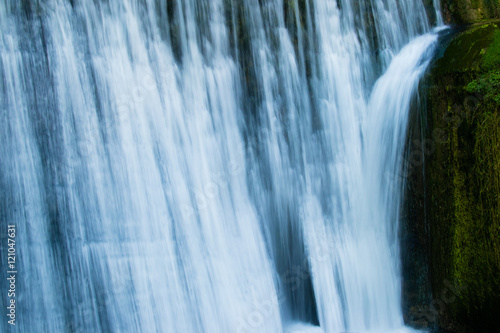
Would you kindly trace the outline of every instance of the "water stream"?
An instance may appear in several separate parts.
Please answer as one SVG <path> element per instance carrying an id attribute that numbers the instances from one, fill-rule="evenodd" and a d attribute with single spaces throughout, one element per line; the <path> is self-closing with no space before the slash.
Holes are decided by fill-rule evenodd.
<path id="1" fill-rule="evenodd" d="M 410 102 L 430 59 L 437 38 L 421 0 L 88 0 L 0 1 L 0 215 L 4 242 L 4 225 L 15 224 L 17 258 L 16 327 L 1 320 L 2 331 L 43 332 L 409 332 L 404 326 L 401 310 L 401 277 L 397 229 L 404 186 L 398 176 L 402 162 Z M 6 249 L 2 244 L 2 290 L 9 289 L 5 277 Z M 2 304 L 8 304 L 6 294 L 2 292 Z"/>

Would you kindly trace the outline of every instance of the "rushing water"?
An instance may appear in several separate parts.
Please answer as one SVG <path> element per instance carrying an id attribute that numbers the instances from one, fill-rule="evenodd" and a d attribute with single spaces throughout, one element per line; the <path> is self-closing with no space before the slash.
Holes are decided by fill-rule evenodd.
<path id="1" fill-rule="evenodd" d="M 420 0 L 74 0 L 0 1 L 0 215 L 2 223 L 2 305 L 7 305 L 5 225 L 15 223 L 17 256 L 16 327 L 11 327 L 4 314 L 0 327 L 25 332 L 373 332 L 404 331 L 401 309 L 401 280 L 397 231 L 403 184 L 399 178 L 410 102 L 437 40 L 427 16 L 441 17 L 439 11 L 428 13 Z"/>

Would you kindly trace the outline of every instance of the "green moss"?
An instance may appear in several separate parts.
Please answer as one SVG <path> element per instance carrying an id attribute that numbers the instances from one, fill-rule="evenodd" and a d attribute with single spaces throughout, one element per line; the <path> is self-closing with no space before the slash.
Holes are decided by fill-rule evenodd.
<path id="1" fill-rule="evenodd" d="M 500 31 L 496 25 L 492 25 L 495 29 L 491 37 L 491 41 L 487 48 L 483 48 L 478 56 L 478 60 L 480 64 L 476 79 L 473 80 L 467 84 L 466 91 L 470 93 L 480 93 L 486 101 L 493 101 L 495 104 L 500 105 Z"/>
<path id="2" fill-rule="evenodd" d="M 432 70 L 430 101 L 431 120 L 428 138 L 438 129 L 446 140 L 436 140 L 436 152 L 426 161 L 427 187 L 430 198 L 427 202 L 431 241 L 430 248 L 432 295 L 439 297 L 446 288 L 444 280 L 453 281 L 455 285 L 464 287 L 458 294 L 457 300 L 447 306 L 438 320 L 439 327 L 456 331 L 491 331 L 497 324 L 491 319 L 500 312 L 500 118 L 499 114 L 500 102 L 500 30 L 497 24 L 490 23 L 472 27 L 467 31 L 456 36 Z"/>
<path id="3" fill-rule="evenodd" d="M 496 68 L 500 66 L 500 31 L 497 29 L 494 34 L 493 38 L 493 42 L 489 45 L 484 55 L 483 60 L 484 69 L 489 70 Z"/>
<path id="4" fill-rule="evenodd" d="M 466 175 L 460 169 L 460 162 L 459 160 L 460 150 L 458 146 L 458 140 L 457 129 L 453 134 L 453 166 L 454 172 L 453 179 L 454 191 L 453 195 L 454 201 L 454 206 L 456 224 L 454 229 L 453 250 L 452 257 L 453 255 L 454 280 L 461 285 L 468 283 L 468 270 L 473 254 L 471 247 L 472 242 L 470 228 L 473 224 L 473 218 L 470 212 L 471 203 L 467 193 L 466 180 Z"/>
<path id="5" fill-rule="evenodd" d="M 469 59 L 475 59 L 467 65 L 473 64 L 472 72 L 475 78 L 469 80 L 469 76 L 465 76 L 464 88 L 465 92 L 479 94 L 481 100 L 472 118 L 467 120 L 470 127 L 462 134 L 454 131 L 454 146 L 452 150 L 454 158 L 454 186 L 455 220 L 452 256 L 453 260 L 453 276 L 459 284 L 467 286 L 467 292 L 460 295 L 462 303 L 457 312 L 468 318 L 482 318 L 482 313 L 488 313 L 500 296 L 500 286 L 498 276 L 500 268 L 499 254 L 500 250 L 498 235 L 499 223 L 499 203 L 500 191 L 499 184 L 500 170 L 499 166 L 500 146 L 498 107 L 500 102 L 500 31 L 496 24 L 488 24 L 475 29 L 461 37 L 460 45 L 469 47 Z M 480 39 L 481 43 L 473 42 L 472 36 Z M 460 140 L 467 142 L 459 146 Z"/>
<path id="6" fill-rule="evenodd" d="M 440 74 L 445 74 L 453 72 L 461 72 L 475 70 L 479 70 L 486 50 L 493 40 L 495 34 L 498 30 L 497 24 L 491 24 L 481 25 L 458 35 L 450 44 L 446 50 L 443 57 L 439 60 L 436 68 L 438 68 Z"/>
<path id="7" fill-rule="evenodd" d="M 498 112 L 491 112 L 491 109 L 482 114 L 476 133 L 475 140 L 476 143 L 474 152 L 476 163 L 475 173 L 477 178 L 477 188 L 481 189 L 478 195 L 478 200 L 480 212 L 480 218 L 486 222 L 487 234 L 489 234 L 489 240 L 492 251 L 492 255 L 490 259 L 493 263 L 492 267 L 500 267 L 500 194 L 500 154 L 500 117 Z M 499 282 L 497 274 L 497 283 Z"/>
<path id="8" fill-rule="evenodd" d="M 470 93 L 478 93 L 482 94 L 485 100 L 490 100 L 494 101 L 498 105 L 500 105 L 500 70 L 493 70 L 481 75 L 476 79 L 467 84 L 466 91 Z"/>

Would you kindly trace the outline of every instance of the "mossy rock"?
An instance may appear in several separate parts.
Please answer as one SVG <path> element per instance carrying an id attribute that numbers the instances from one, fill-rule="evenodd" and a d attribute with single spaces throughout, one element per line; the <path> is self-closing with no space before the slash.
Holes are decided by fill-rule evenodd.
<path id="1" fill-rule="evenodd" d="M 443 15 L 447 23 L 472 23 L 490 19 L 500 18 L 500 5 L 498 0 L 441 0 L 441 6 L 443 10 Z"/>
<path id="2" fill-rule="evenodd" d="M 424 139 L 432 141 L 435 148 L 427 159 L 422 173 L 425 177 L 425 214 L 429 227 L 428 254 L 430 278 L 434 304 L 442 305 L 436 313 L 438 327 L 457 332 L 488 332 L 496 330 L 496 315 L 500 314 L 500 115 L 500 30 L 497 21 L 485 24 L 469 26 L 465 31 L 457 33 L 441 55 L 434 63 L 424 85 L 426 91 L 422 91 L 428 98 Z M 444 297 L 451 286 L 457 289 L 456 297 Z"/>
<path id="3" fill-rule="evenodd" d="M 480 93 L 486 101 L 492 103 L 492 109 L 496 106 L 500 106 L 500 31 L 497 27 L 493 34 L 492 42 L 490 44 L 481 55 L 480 71 L 475 79 L 468 83 L 466 90 L 470 93 Z"/>
<path id="4" fill-rule="evenodd" d="M 464 72 L 474 70 L 479 70 L 486 50 L 494 40 L 495 32 L 498 32 L 498 26 L 493 23 L 489 24 L 471 27 L 471 29 L 461 33 L 456 37 L 452 41 L 447 48 L 442 58 L 438 60 L 435 66 L 436 70 L 435 74 L 439 75 L 443 75 L 456 72 Z"/>

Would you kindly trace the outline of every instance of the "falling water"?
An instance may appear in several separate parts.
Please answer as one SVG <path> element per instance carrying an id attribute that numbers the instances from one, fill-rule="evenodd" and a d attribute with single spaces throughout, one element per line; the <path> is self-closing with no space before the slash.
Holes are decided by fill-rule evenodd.
<path id="1" fill-rule="evenodd" d="M 110 0 L 106 1 L 60 0 L 0 1 L 0 214 L 2 222 L 2 304 L 6 306 L 6 224 L 16 225 L 16 329 L 20 332 L 282 332 L 404 331 L 400 295 L 401 278 L 397 232 L 403 185 L 396 176 L 401 166 L 410 100 L 427 65 L 436 39 L 421 0 Z M 3 332 L 13 328 L 4 315 L 1 325 Z"/>

